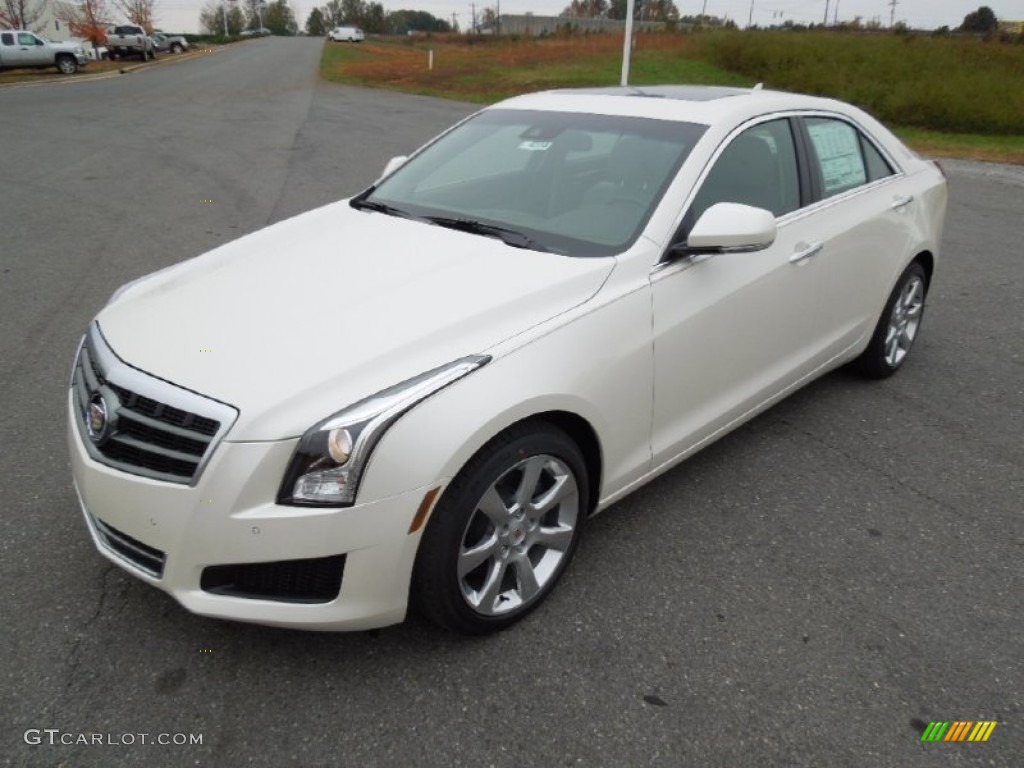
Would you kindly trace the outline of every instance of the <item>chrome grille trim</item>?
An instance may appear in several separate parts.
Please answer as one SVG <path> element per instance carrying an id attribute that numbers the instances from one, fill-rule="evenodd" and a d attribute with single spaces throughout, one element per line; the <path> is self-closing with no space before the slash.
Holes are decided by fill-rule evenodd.
<path id="1" fill-rule="evenodd" d="M 117 470 L 165 482 L 194 486 L 219 443 L 237 419 L 237 409 L 134 368 L 117 357 L 106 341 L 98 324 L 92 323 L 79 349 L 71 381 L 75 415 L 82 441 L 91 458 Z M 115 404 L 108 418 L 115 426 L 111 434 L 98 442 L 91 440 L 88 425 L 89 402 L 99 392 Z"/>

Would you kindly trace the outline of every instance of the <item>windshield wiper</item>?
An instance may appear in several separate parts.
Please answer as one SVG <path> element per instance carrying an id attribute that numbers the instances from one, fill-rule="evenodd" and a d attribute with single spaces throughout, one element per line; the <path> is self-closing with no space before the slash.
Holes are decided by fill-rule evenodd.
<path id="1" fill-rule="evenodd" d="M 368 210 L 394 216 L 411 219 L 419 219 L 416 216 L 400 208 L 378 201 L 373 201 L 363 198 L 357 198 L 350 201 L 350 206 L 359 210 Z"/>
<path id="2" fill-rule="evenodd" d="M 525 234 L 519 231 L 495 225 L 488 224 L 469 218 L 459 218 L 436 216 L 426 216 L 426 220 L 440 226 L 470 233 L 499 238 L 509 246 L 540 251 L 549 252 L 547 248 Z"/>

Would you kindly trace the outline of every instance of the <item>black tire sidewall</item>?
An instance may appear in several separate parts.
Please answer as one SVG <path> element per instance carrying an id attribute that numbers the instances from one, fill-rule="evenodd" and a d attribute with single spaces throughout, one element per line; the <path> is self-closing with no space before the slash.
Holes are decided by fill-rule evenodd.
<path id="1" fill-rule="evenodd" d="M 908 354 L 896 365 L 890 365 L 886 360 L 885 344 L 893 310 L 909 281 L 915 276 L 921 279 L 925 287 L 925 299 L 927 298 L 928 286 L 927 274 L 921 264 L 915 261 L 907 266 L 894 286 L 879 318 L 871 339 L 866 349 L 855 362 L 856 371 L 872 378 L 886 378 L 892 375 L 903 366 L 913 349 L 908 350 Z M 923 321 L 925 306 L 922 306 L 920 321 Z"/>
<path id="2" fill-rule="evenodd" d="M 419 611 L 441 626 L 467 634 L 485 634 L 503 629 L 523 618 L 543 602 L 559 580 L 575 552 L 589 507 L 589 486 L 585 460 L 577 445 L 564 431 L 544 422 L 534 422 L 518 426 L 489 442 L 470 460 L 445 491 L 429 520 L 417 553 L 412 590 L 413 604 Z M 503 474 L 524 459 L 541 454 L 551 455 L 564 462 L 574 474 L 579 494 L 579 510 L 573 539 L 557 570 L 534 599 L 527 605 L 500 616 L 486 616 L 473 611 L 461 594 L 457 572 L 458 553 L 468 522 L 484 492 Z"/>

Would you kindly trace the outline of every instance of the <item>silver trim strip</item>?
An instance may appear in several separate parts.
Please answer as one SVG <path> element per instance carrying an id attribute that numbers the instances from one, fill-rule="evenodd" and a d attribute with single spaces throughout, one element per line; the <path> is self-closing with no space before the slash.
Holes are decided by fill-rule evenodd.
<path id="1" fill-rule="evenodd" d="M 162 579 L 163 571 L 166 564 L 166 554 L 162 553 L 162 558 L 143 549 L 134 542 L 129 540 L 126 534 L 122 534 L 94 516 L 91 520 L 95 526 L 100 540 L 107 551 L 133 566 L 155 578 Z M 136 559 L 129 559 L 110 542 L 116 542 L 117 545 L 126 549 L 135 555 Z M 159 569 L 151 567 L 147 563 L 158 563 Z"/>

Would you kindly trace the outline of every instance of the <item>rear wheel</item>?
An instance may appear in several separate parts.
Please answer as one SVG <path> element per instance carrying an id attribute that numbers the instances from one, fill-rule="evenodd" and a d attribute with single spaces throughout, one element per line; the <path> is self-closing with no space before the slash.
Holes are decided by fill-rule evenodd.
<path id="1" fill-rule="evenodd" d="M 464 633 L 479 634 L 502 630 L 524 617 L 547 597 L 572 557 L 589 504 L 586 464 L 578 447 L 565 432 L 544 422 L 525 422 L 491 441 L 469 462 L 446 490 L 427 526 L 417 554 L 412 597 L 419 610 L 441 626 Z"/>
<path id="2" fill-rule="evenodd" d="M 78 63 L 72 55 L 62 55 L 57 57 L 56 62 L 56 67 L 60 73 L 67 75 L 75 74 L 79 68 Z"/>
<path id="3" fill-rule="evenodd" d="M 178 54 L 182 52 L 182 46 L 178 43 L 173 43 L 170 48 L 171 52 L 175 54 Z"/>
<path id="4" fill-rule="evenodd" d="M 918 334 L 924 310 L 928 283 L 924 268 L 917 262 L 913 262 L 906 269 L 897 282 L 887 302 L 866 350 L 852 364 L 854 369 L 870 378 L 885 378 L 895 373 L 904 363 Z"/>

